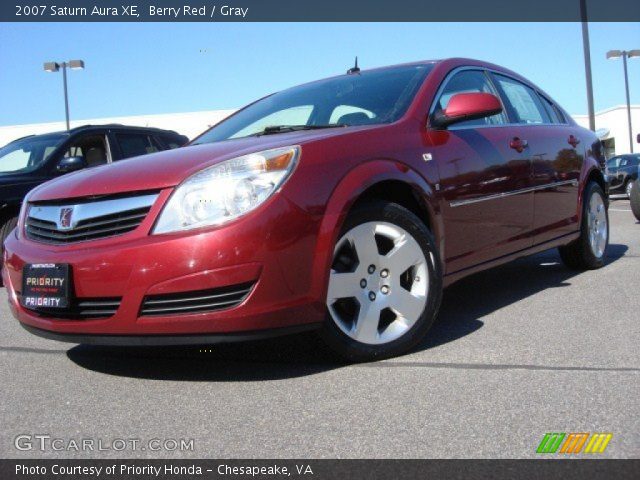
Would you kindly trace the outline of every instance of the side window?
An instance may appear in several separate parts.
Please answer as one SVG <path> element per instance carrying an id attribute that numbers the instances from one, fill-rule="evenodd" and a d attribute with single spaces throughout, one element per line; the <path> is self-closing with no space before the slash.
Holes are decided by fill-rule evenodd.
<path id="1" fill-rule="evenodd" d="M 313 105 L 301 105 L 288 108 L 274 112 L 245 127 L 234 134 L 229 138 L 237 138 L 251 135 L 260 132 L 269 126 L 278 126 L 283 125 L 287 126 L 302 125 L 306 125 L 313 111 Z"/>
<path id="2" fill-rule="evenodd" d="M 565 116 L 558 106 L 556 105 L 554 105 L 554 110 L 561 124 L 566 124 L 568 123 Z"/>
<path id="3" fill-rule="evenodd" d="M 444 110 L 447 106 L 450 100 L 455 94 L 479 92 L 495 94 L 484 72 L 477 70 L 464 70 L 454 75 L 446 84 L 436 103 L 434 112 Z M 507 123 L 504 112 L 493 116 L 485 118 L 460 122 L 455 125 L 455 128 L 462 127 L 489 125 L 497 125 Z"/>
<path id="4" fill-rule="evenodd" d="M 608 160 L 606 165 L 608 169 L 614 169 L 618 167 L 620 161 L 620 157 L 615 157 Z"/>
<path id="5" fill-rule="evenodd" d="M 166 135 L 162 135 L 160 138 L 161 142 L 165 144 L 169 149 L 173 149 L 178 148 L 182 146 L 181 140 L 179 137 L 175 137 Z"/>
<path id="6" fill-rule="evenodd" d="M 550 119 L 544 107 L 540 98 L 534 90 L 516 80 L 496 74 L 494 74 L 498 88 L 504 93 L 503 97 L 510 107 L 515 117 L 515 123 L 530 124 L 537 124 L 550 123 Z"/>
<path id="7" fill-rule="evenodd" d="M 625 167 L 630 165 L 630 162 L 628 158 L 624 157 L 623 157 L 620 162 L 619 165 L 621 167 Z"/>
<path id="8" fill-rule="evenodd" d="M 72 142 L 64 155 L 66 157 L 84 157 L 88 167 L 92 167 L 102 165 L 108 163 L 109 158 L 105 135 L 97 135 L 92 135 L 82 136 Z"/>
<path id="9" fill-rule="evenodd" d="M 539 97 L 542 101 L 546 109 L 551 122 L 555 124 L 564 123 L 564 121 L 561 121 L 555 106 L 544 96 L 540 95 Z"/>
<path id="10" fill-rule="evenodd" d="M 361 125 L 369 123 L 371 119 L 375 118 L 377 116 L 372 112 L 359 107 L 348 105 L 339 105 L 332 112 L 329 120 L 329 124 L 337 124 L 335 123 L 350 125 Z"/>
<path id="11" fill-rule="evenodd" d="M 5 172 L 13 172 L 26 169 L 33 163 L 32 161 L 33 153 L 30 151 L 22 149 L 17 149 L 2 156 L 2 163 L 0 163 L 0 173 Z"/>
<path id="12" fill-rule="evenodd" d="M 123 158 L 127 158 L 157 152 L 159 150 L 150 135 L 143 133 L 116 133 L 115 137 L 120 147 Z"/>

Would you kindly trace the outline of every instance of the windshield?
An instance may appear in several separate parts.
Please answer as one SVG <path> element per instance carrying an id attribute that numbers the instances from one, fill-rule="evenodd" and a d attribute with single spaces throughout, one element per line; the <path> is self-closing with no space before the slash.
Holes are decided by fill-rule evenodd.
<path id="1" fill-rule="evenodd" d="M 62 135 L 48 135 L 29 137 L 15 141 L 1 148 L 0 149 L 0 175 L 10 173 L 26 173 L 34 170 L 50 156 L 56 148 L 67 136 Z"/>
<path id="2" fill-rule="evenodd" d="M 249 106 L 211 129 L 195 140 L 194 144 L 208 143 L 260 134 L 280 133 L 297 129 L 378 124 L 395 122 L 404 114 L 433 65 L 432 64 L 403 66 L 363 72 L 357 74 L 345 75 L 300 86 L 276 93 Z"/>

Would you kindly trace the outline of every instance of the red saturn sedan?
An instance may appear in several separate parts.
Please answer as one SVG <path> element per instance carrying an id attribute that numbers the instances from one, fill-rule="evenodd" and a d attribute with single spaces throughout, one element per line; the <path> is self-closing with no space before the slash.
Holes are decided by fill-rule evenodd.
<path id="1" fill-rule="evenodd" d="M 447 59 L 361 71 L 355 67 L 346 74 L 281 91 L 249 105 L 195 139 L 189 146 L 74 173 L 35 188 L 25 200 L 16 230 L 6 239 L 3 275 L 12 312 L 29 332 L 49 338 L 87 344 L 129 345 L 206 344 L 256 338 L 314 329 L 331 348 L 351 362 L 377 359 L 404 353 L 424 338 L 437 315 L 443 287 L 467 275 L 530 254 L 556 247 L 568 268 L 593 269 L 603 266 L 609 236 L 604 161 L 600 142 L 592 132 L 577 126 L 565 111 L 543 91 L 519 75 L 498 66 L 468 59 Z"/>

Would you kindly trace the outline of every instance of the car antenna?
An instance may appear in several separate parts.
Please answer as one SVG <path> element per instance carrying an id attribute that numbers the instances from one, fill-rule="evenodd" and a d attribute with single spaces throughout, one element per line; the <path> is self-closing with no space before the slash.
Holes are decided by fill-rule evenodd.
<path id="1" fill-rule="evenodd" d="M 348 75 L 360 73 L 360 69 L 358 66 L 358 58 L 356 55 L 355 60 L 355 66 L 349 69 L 347 72 Z"/>

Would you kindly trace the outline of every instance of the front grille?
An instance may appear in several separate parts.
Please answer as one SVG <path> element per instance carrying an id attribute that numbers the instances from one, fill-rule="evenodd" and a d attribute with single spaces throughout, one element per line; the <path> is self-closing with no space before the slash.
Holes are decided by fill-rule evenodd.
<path id="1" fill-rule="evenodd" d="M 180 293 L 146 296 L 143 300 L 140 316 L 154 316 L 175 315 L 208 312 L 232 308 L 240 304 L 248 295 L 253 287 L 253 283 L 242 284 L 206 290 L 193 291 Z"/>
<path id="2" fill-rule="evenodd" d="M 123 298 L 119 297 L 112 297 L 110 298 L 79 298 L 75 300 L 66 309 L 50 309 L 42 308 L 29 310 L 47 318 L 54 318 L 80 320 L 107 318 L 112 317 L 117 311 Z"/>
<path id="3" fill-rule="evenodd" d="M 156 193 L 141 196 L 83 201 L 75 204 L 31 204 L 25 223 L 26 236 L 32 240 L 43 243 L 58 244 L 66 244 L 101 239 L 121 235 L 136 229 L 145 219 L 157 197 Z"/>
<path id="4" fill-rule="evenodd" d="M 55 222 L 46 221 L 28 217 L 26 223 L 27 236 L 31 239 L 43 242 L 61 244 L 99 239 L 123 234 L 138 228 L 148 213 L 151 207 L 147 207 L 94 218 L 78 222 L 76 227 L 70 230 L 59 230 Z"/>

